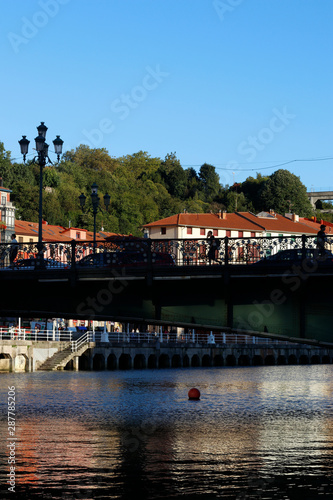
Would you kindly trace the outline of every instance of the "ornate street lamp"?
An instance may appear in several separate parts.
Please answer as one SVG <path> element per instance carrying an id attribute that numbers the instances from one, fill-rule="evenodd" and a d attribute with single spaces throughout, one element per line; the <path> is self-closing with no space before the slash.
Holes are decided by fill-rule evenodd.
<path id="1" fill-rule="evenodd" d="M 46 137 L 46 133 L 48 129 L 43 122 L 37 127 L 38 135 L 35 139 L 35 149 L 38 155 L 34 157 L 32 161 L 40 166 L 39 198 L 39 211 L 38 234 L 38 242 L 37 246 L 38 252 L 38 260 L 37 265 L 42 265 L 43 257 L 42 226 L 42 203 L 43 181 L 43 169 L 47 163 L 53 164 L 48 155 L 48 150 L 49 146 L 45 141 Z M 20 145 L 22 156 L 25 163 L 30 141 L 23 135 L 22 139 L 18 141 Z M 55 137 L 57 138 L 53 141 L 54 147 L 58 162 L 62 153 L 63 142 L 59 135 Z"/>
<path id="2" fill-rule="evenodd" d="M 91 187 L 91 193 L 92 211 L 94 219 L 93 245 L 93 252 L 96 253 L 96 216 L 99 208 L 100 200 L 98 194 L 98 187 L 96 183 L 93 183 Z M 80 205 L 83 212 L 86 200 L 86 197 L 83 192 L 79 197 Z M 106 211 L 110 204 L 110 195 L 106 193 L 103 198 Z"/>

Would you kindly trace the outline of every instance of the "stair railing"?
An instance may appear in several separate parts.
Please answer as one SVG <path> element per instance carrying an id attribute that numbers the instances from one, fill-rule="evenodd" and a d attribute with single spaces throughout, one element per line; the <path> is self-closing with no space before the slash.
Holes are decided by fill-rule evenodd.
<path id="1" fill-rule="evenodd" d="M 85 332 L 76 340 L 72 340 L 71 342 L 71 346 L 72 352 L 76 352 L 85 344 L 92 341 L 92 333 L 90 332 Z"/>

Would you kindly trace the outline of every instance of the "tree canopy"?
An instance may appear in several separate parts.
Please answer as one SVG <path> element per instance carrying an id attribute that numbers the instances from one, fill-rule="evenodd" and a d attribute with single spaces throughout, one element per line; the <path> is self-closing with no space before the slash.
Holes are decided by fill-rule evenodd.
<path id="1" fill-rule="evenodd" d="M 272 209 L 283 214 L 290 210 L 302 216 L 308 216 L 314 214 L 306 195 L 306 189 L 298 177 L 285 170 L 279 170 L 266 178 L 257 173 L 257 178 L 249 177 L 243 183 L 230 186 L 221 186 L 215 166 L 205 163 L 201 166 L 198 172 L 192 168 L 184 169 L 175 153 L 168 153 L 164 159 L 152 157 L 146 152 L 142 151 L 119 158 L 111 157 L 105 149 L 92 149 L 85 145 L 80 145 L 77 149 L 66 152 L 57 166 L 48 166 L 44 168 L 43 177 L 44 195 L 43 200 L 43 218 L 52 224 L 93 229 L 93 220 L 91 208 L 91 185 L 96 182 L 101 205 L 97 215 L 97 229 L 117 233 L 141 235 L 141 225 L 184 211 L 195 213 L 216 212 L 220 210 L 257 212 Z M 0 142 L 0 175 L 3 179 L 4 186 L 12 190 L 11 198 L 17 210 L 15 215 L 23 220 L 38 221 L 38 203 L 39 167 L 32 162 L 25 164 L 12 162 L 9 152 L 5 150 L 4 144 Z M 103 197 L 107 192 L 111 196 L 109 211 L 104 208 Z M 86 195 L 86 202 L 83 212 L 80 206 L 79 197 L 82 192 Z"/>
<path id="2" fill-rule="evenodd" d="M 287 170 L 281 169 L 273 173 L 266 181 L 263 185 L 261 191 L 261 197 L 263 205 L 267 208 L 273 208 L 278 213 L 292 212 L 305 216 L 311 216 L 312 212 L 313 212 L 311 204 L 307 196 L 307 190 L 300 180 L 301 179 Z"/>

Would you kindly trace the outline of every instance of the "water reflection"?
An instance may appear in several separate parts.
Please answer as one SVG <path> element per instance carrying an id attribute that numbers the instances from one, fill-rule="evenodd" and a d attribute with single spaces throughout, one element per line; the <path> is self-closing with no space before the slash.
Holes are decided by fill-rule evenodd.
<path id="1" fill-rule="evenodd" d="M 253 498 L 332 498 L 332 455 L 333 445 L 332 366 L 298 366 L 173 370 L 153 370 L 122 372 L 69 372 L 1 374 L 1 400 L 7 402 L 7 385 L 15 385 L 17 396 L 17 486 L 18 498 L 82 498 L 86 499 L 119 498 L 228 498 L 232 499 Z M 5 445 L 0 452 L 2 498 L 15 498 L 7 489 L 6 481 L 8 452 Z M 187 392 L 193 386 L 200 387 L 201 401 L 188 401 Z M 7 421 L 4 412 L 1 417 L 1 435 L 7 437 Z M 310 492 L 311 496 L 304 495 L 304 491 Z"/>

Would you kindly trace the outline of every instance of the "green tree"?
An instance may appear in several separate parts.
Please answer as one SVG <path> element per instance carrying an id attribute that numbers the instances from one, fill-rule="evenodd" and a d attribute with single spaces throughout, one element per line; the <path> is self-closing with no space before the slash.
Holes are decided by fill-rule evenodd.
<path id="1" fill-rule="evenodd" d="M 249 177 L 241 184 L 238 191 L 244 193 L 246 199 L 250 210 L 255 212 L 259 212 L 266 209 L 262 197 L 262 192 L 269 178 L 270 177 L 263 176 L 258 172 L 256 178 Z"/>
<path id="2" fill-rule="evenodd" d="M 200 183 L 199 178 L 196 172 L 193 168 L 189 168 L 185 170 L 186 178 L 186 190 L 185 194 L 186 198 L 192 198 L 197 197 L 198 199 L 198 195 L 200 191 Z"/>
<path id="3" fill-rule="evenodd" d="M 5 187 L 11 188 L 12 183 L 15 177 L 14 175 L 13 168 L 11 161 L 11 154 L 10 152 L 5 150 L 4 144 L 0 141 L 0 176 L 2 179 Z"/>
<path id="4" fill-rule="evenodd" d="M 105 231 L 119 233 L 141 235 L 141 225 L 184 211 L 198 213 L 223 210 L 234 211 L 252 210 L 257 211 L 274 209 L 278 212 L 283 213 L 291 208 L 300 215 L 312 215 L 311 205 L 307 199 L 305 187 L 296 176 L 285 170 L 277 171 L 269 177 L 263 177 L 259 173 L 255 179 L 250 176 L 242 185 L 227 187 L 221 186 L 214 166 L 207 164 L 202 165 L 198 174 L 193 168 L 183 169 L 174 152 L 165 156 L 164 160 L 150 156 L 144 151 L 118 158 L 112 158 L 105 149 L 91 149 L 87 146 L 81 145 L 77 149 L 65 153 L 58 167 L 46 167 L 43 172 L 43 218 L 51 224 L 68 226 L 70 220 L 72 225 L 92 230 L 93 224 L 90 195 L 92 182 L 97 182 L 101 202 L 97 217 L 97 231 L 103 227 Z M 17 217 L 34 222 L 38 222 L 39 181 L 40 171 L 39 165 L 30 161 L 26 164 L 12 163 L 9 152 L 5 150 L 4 144 L 0 142 L 0 174 L 3 178 L 5 186 L 12 190 L 11 198 L 17 209 Z M 103 196 L 106 192 L 111 196 L 109 211 L 103 210 Z M 87 197 L 85 211 L 80 209 L 79 198 L 82 191 Z"/>
<path id="5" fill-rule="evenodd" d="M 189 199 L 184 202 L 184 206 L 187 212 L 190 213 L 204 213 L 209 211 L 209 204 L 208 204 L 203 201 L 199 199 Z"/>
<path id="6" fill-rule="evenodd" d="M 19 219 L 34 222 L 38 222 L 39 193 L 38 186 L 32 186 L 23 181 L 17 181 L 15 185 L 15 191 L 13 191 L 11 198 L 16 208 L 16 218 Z"/>
<path id="7" fill-rule="evenodd" d="M 48 167 L 44 169 L 43 176 L 43 185 L 48 187 L 55 188 L 59 186 L 60 184 L 60 178 L 59 174 L 55 168 L 53 167 Z"/>
<path id="8" fill-rule="evenodd" d="M 49 223 L 47 224 L 68 226 L 68 219 L 66 222 L 64 219 L 64 213 L 59 199 L 57 193 L 53 192 L 47 192 L 43 193 L 43 219 Z"/>
<path id="9" fill-rule="evenodd" d="M 69 161 L 94 172 L 99 172 L 105 170 L 110 171 L 114 171 L 117 165 L 117 160 L 113 158 L 112 159 L 105 148 L 92 149 L 86 145 L 81 145 L 74 150 L 67 152 L 63 155 L 64 162 Z"/>
<path id="10" fill-rule="evenodd" d="M 208 202 L 212 202 L 218 195 L 220 187 L 219 177 L 215 170 L 215 167 L 211 165 L 204 163 L 200 168 L 199 174 L 200 188 L 203 193 L 204 197 L 204 201 Z"/>
<path id="11" fill-rule="evenodd" d="M 261 194 L 264 208 L 266 210 L 274 209 L 278 213 L 283 214 L 290 211 L 290 207 L 293 212 L 299 215 L 309 217 L 314 213 L 310 202 L 307 196 L 307 191 L 305 185 L 299 180 L 301 179 L 287 170 L 281 169 L 273 173 L 264 184 Z"/>
<path id="12" fill-rule="evenodd" d="M 228 192 L 226 198 L 227 206 L 226 204 L 227 212 L 236 212 L 247 211 L 248 209 L 248 203 L 244 194 L 243 192 L 239 193 L 235 190 Z"/>
<path id="13" fill-rule="evenodd" d="M 128 177 L 133 177 L 133 179 L 146 179 L 151 177 L 158 169 L 160 165 L 160 158 L 153 158 L 149 156 L 147 152 L 139 151 L 140 152 L 130 155 L 119 158 L 118 163 L 118 167 L 128 175 Z"/>
<path id="14" fill-rule="evenodd" d="M 162 183 L 164 184 L 171 196 L 182 199 L 184 199 L 186 192 L 187 180 L 187 176 L 174 152 L 166 155 L 164 161 L 162 161 L 160 167 L 158 171 L 161 177 Z"/>

